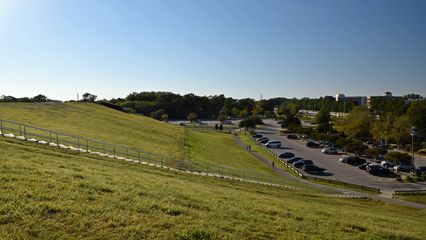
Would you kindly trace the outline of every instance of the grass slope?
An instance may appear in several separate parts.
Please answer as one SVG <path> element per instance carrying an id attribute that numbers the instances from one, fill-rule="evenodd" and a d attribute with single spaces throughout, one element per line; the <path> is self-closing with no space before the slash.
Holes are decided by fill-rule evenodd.
<path id="1" fill-rule="evenodd" d="M 103 106 L 91 103 L 0 103 L 0 118 L 19 122 L 60 132 L 108 142 L 114 144 L 137 148 L 160 154 L 168 154 L 181 159 L 183 155 L 182 144 L 184 130 L 180 127 L 164 123 L 145 117 L 139 115 L 123 113 Z"/>
<path id="2" fill-rule="evenodd" d="M 79 239 L 83 238 L 100 239 L 358 239 L 424 239 L 426 232 L 424 227 L 425 211 L 390 205 L 380 202 L 364 200 L 349 200 L 326 197 L 310 192 L 281 189 L 272 187 L 180 174 L 163 170 L 159 170 L 116 160 L 100 158 L 85 154 L 71 152 L 11 139 L 0 138 L 0 235 L 2 239 Z"/>
<path id="3" fill-rule="evenodd" d="M 278 177 L 272 170 L 265 166 L 235 143 L 231 135 L 212 131 L 197 132 L 178 126 L 157 121 L 140 115 L 123 113 L 97 104 L 78 102 L 80 103 L 0 103 L 0 118 L 19 122 L 56 131 L 104 141 L 115 144 L 143 149 L 152 152 L 164 155 L 170 158 L 191 160 L 197 162 L 224 166 L 252 171 L 258 171 L 269 176 Z"/>
<path id="4" fill-rule="evenodd" d="M 197 162 L 220 165 L 238 169 L 246 169 L 275 177 L 281 177 L 273 171 L 271 167 L 269 167 L 262 163 L 256 158 L 240 146 L 236 144 L 231 134 L 212 131 L 208 132 L 198 132 L 186 129 L 185 138 L 185 149 L 187 158 Z"/>

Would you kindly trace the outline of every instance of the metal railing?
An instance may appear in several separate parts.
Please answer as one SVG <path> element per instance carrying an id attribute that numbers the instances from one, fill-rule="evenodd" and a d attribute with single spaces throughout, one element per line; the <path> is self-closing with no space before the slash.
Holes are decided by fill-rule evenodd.
<path id="1" fill-rule="evenodd" d="M 5 136 L 9 135 L 24 140 L 47 144 L 51 146 L 62 148 L 66 148 L 99 155 L 104 156 L 147 164 L 152 164 L 161 167 L 166 167 L 198 174 L 201 175 L 213 176 L 242 181 L 246 181 L 271 184 L 282 184 L 286 183 L 282 179 L 274 178 L 267 174 L 239 169 L 232 168 L 205 163 L 200 163 L 187 160 L 180 160 L 143 150 L 109 143 L 69 134 L 63 133 L 16 122 L 0 119 L 0 133 Z"/>

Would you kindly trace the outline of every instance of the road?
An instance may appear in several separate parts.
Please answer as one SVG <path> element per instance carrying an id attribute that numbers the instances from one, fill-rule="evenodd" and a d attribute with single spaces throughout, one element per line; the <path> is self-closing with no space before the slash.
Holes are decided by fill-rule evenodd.
<path id="1" fill-rule="evenodd" d="M 321 153 L 321 148 L 309 148 L 305 146 L 306 141 L 298 140 L 290 140 L 280 134 L 278 130 L 279 126 L 272 120 L 265 120 L 266 128 L 258 132 L 272 140 L 280 140 L 283 144 L 283 148 L 279 149 L 271 149 L 271 151 L 277 154 L 287 151 L 294 153 L 297 156 L 312 160 L 317 166 L 327 169 L 325 173 L 320 175 L 310 175 L 317 177 L 332 179 L 349 183 L 366 186 L 383 190 L 388 190 L 392 191 L 399 190 L 426 190 L 426 183 L 413 183 L 399 182 L 395 179 L 395 175 L 392 177 L 382 177 L 374 176 L 363 170 L 361 170 L 348 164 L 337 162 L 341 155 L 328 155 Z M 426 165 L 426 159 L 415 158 L 418 165 Z"/>

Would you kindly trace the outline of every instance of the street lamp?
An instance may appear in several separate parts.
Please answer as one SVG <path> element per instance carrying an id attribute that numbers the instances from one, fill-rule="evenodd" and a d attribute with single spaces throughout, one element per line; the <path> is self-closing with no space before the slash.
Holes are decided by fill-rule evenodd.
<path id="1" fill-rule="evenodd" d="M 425 130 L 426 130 L 426 128 L 422 129 L 418 131 L 415 131 L 415 126 L 412 126 L 410 133 L 412 142 L 411 146 L 412 152 L 412 165 L 414 166 L 415 155 L 414 154 L 414 135 L 415 135 Z"/>

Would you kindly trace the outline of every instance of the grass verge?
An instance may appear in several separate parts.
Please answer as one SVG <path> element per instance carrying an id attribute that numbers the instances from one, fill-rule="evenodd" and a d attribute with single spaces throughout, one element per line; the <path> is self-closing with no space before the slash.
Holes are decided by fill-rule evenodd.
<path id="1" fill-rule="evenodd" d="M 102 239 L 282 239 L 423 239 L 426 234 L 424 223 L 426 211 L 391 205 L 379 201 L 338 199 L 303 191 L 291 190 L 182 174 L 158 169 L 153 169 L 117 160 L 88 156 L 20 141 L 0 138 L 0 188 L 3 192 L 0 196 L 0 235 L 4 239 L 55 239 L 60 238 L 79 239 L 83 238 Z"/>

